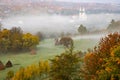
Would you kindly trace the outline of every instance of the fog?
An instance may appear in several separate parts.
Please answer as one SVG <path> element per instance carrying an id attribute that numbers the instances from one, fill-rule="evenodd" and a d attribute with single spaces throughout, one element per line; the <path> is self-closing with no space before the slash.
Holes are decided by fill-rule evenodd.
<path id="1" fill-rule="evenodd" d="M 90 40 L 94 39 L 99 41 L 101 39 L 107 35 L 105 34 L 96 34 L 92 35 L 87 35 L 75 36 L 72 38 L 76 40 L 77 39 L 92 39 Z"/>
<path id="2" fill-rule="evenodd" d="M 64 32 L 77 33 L 77 28 L 78 28 L 80 24 L 82 24 L 86 26 L 88 30 L 105 29 L 112 19 L 119 20 L 120 16 L 120 14 L 106 14 L 102 13 L 100 14 L 87 14 L 87 18 L 86 20 L 82 20 L 78 19 L 78 17 L 76 14 L 75 18 L 72 18 L 72 16 L 68 16 L 56 15 L 43 15 L 45 14 L 41 15 L 20 15 L 8 17 L 3 19 L 2 21 L 3 27 L 8 28 L 10 28 L 14 26 L 21 27 L 23 30 L 24 31 L 35 33 L 35 32 L 40 31 L 48 34 L 53 33 L 59 33 Z"/>
<path id="3" fill-rule="evenodd" d="M 70 18 L 66 16 L 50 15 L 38 15 L 40 16 L 36 15 L 38 16 L 34 15 L 27 15 L 29 16 L 25 15 L 27 16 L 16 16 L 8 18 L 3 20 L 3 27 L 10 28 L 14 26 L 20 26 L 24 31 L 35 32 L 39 31 L 47 33 L 61 32 L 68 31 L 66 32 L 70 31 L 70 28 L 73 28 L 69 25 L 72 23 L 69 23 Z"/>

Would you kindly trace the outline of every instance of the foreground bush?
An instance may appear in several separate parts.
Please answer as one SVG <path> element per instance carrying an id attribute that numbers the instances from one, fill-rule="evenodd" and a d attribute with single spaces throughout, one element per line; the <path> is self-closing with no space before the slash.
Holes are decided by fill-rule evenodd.
<path id="1" fill-rule="evenodd" d="M 112 33 L 114 34 L 110 34 L 106 37 L 101 39 L 100 43 L 99 43 L 98 47 L 95 47 L 95 49 L 87 54 L 86 55 L 84 59 L 84 76 L 85 80 L 92 80 L 90 79 L 95 80 L 120 80 L 120 34 L 118 33 Z"/>
<path id="2" fill-rule="evenodd" d="M 40 64 L 36 65 L 34 64 L 29 66 L 25 68 L 20 68 L 19 71 L 18 70 L 12 78 L 12 80 L 43 80 L 48 78 L 49 74 L 48 74 L 50 70 L 50 67 L 48 61 L 42 62 L 42 61 L 38 63 Z"/>
<path id="3" fill-rule="evenodd" d="M 97 72 L 99 80 L 109 80 L 107 79 L 116 80 L 120 80 L 120 45 L 119 45 L 115 46 L 115 47 L 111 49 L 110 56 L 109 58 L 104 58 L 105 63 L 103 65 L 101 65 L 105 68 L 98 71 Z"/>
<path id="4" fill-rule="evenodd" d="M 80 67 L 81 63 L 80 57 L 77 56 L 77 54 L 74 54 L 64 53 L 59 56 L 56 56 L 55 58 L 51 60 L 51 69 L 50 73 L 51 77 L 51 80 L 80 80 L 80 71 L 81 65 Z"/>
<path id="5" fill-rule="evenodd" d="M 62 54 L 57 56 L 53 59 L 50 60 L 51 62 L 50 78 L 52 80 L 81 80 L 81 76 L 80 75 L 82 74 L 80 74 L 82 62 L 81 55 L 83 54 L 80 52 L 74 52 L 73 49 L 73 44 L 72 42 L 70 48 L 68 48 L 68 50 Z"/>

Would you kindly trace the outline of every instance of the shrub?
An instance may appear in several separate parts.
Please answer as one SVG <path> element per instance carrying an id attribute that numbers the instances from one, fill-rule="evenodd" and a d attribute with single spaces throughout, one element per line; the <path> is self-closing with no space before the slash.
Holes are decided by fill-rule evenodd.
<path id="1" fill-rule="evenodd" d="M 77 53 L 72 51 L 73 49 L 72 45 L 71 48 L 67 51 L 60 55 L 55 57 L 55 58 L 50 60 L 51 62 L 51 67 L 50 76 L 51 80 L 80 80 L 81 78 L 80 73 L 82 62 L 81 56 L 79 55 L 83 54 L 81 52 L 77 52 Z"/>
<path id="2" fill-rule="evenodd" d="M 25 68 L 20 68 L 19 71 L 16 72 L 12 79 L 13 80 L 36 80 L 34 79 L 42 80 L 48 78 L 48 74 L 50 70 L 50 67 L 48 61 L 42 62 L 42 61 L 38 63 L 40 64 L 36 65 L 34 64 L 29 66 Z"/>
<path id="3" fill-rule="evenodd" d="M 6 78 L 6 80 L 11 80 L 14 75 L 14 72 L 12 71 L 8 71 Z"/>

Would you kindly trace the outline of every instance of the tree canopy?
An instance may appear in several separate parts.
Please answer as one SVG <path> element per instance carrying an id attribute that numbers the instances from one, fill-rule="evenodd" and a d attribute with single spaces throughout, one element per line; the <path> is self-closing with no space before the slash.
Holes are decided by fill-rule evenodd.
<path id="1" fill-rule="evenodd" d="M 86 34 L 87 32 L 87 28 L 81 24 L 78 29 L 78 32 L 81 34 Z"/>
<path id="2" fill-rule="evenodd" d="M 120 27 L 120 21 L 115 21 L 113 18 L 107 28 L 107 30 L 111 30 L 109 31 L 114 30 L 115 30 L 119 31 Z"/>
<path id="3" fill-rule="evenodd" d="M 4 29 L 0 31 L 0 52 L 3 52 L 1 53 L 5 52 L 5 53 L 9 51 L 14 51 L 12 52 L 16 51 L 29 50 L 31 47 L 35 47 L 38 43 L 39 45 L 39 38 L 36 36 L 29 33 L 24 34 L 21 28 L 19 27 L 13 27 L 9 30 L 10 29 Z"/>

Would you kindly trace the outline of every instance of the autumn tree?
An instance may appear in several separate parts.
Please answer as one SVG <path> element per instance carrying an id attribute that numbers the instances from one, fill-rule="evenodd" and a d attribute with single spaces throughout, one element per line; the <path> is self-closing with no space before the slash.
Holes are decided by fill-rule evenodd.
<path id="1" fill-rule="evenodd" d="M 51 65 L 51 72 L 50 72 L 52 80 L 73 80 L 80 79 L 79 73 L 80 65 L 79 60 L 76 56 L 75 54 L 61 54 L 60 56 L 56 56 L 56 58 L 50 61 L 52 62 Z"/>
<path id="2" fill-rule="evenodd" d="M 100 59 L 98 55 L 94 53 L 90 52 L 91 53 L 87 53 L 84 58 L 84 67 L 83 74 L 84 80 L 96 80 L 96 76 L 98 75 L 96 73 L 99 69 L 100 71 L 102 61 L 104 60 Z"/>
<path id="3" fill-rule="evenodd" d="M 114 33 L 112 33 L 101 39 L 96 50 L 94 51 L 99 54 L 100 57 L 109 57 L 110 55 L 110 49 L 115 46 L 115 45 L 120 44 L 120 34 L 116 32 Z"/>
<path id="4" fill-rule="evenodd" d="M 11 51 L 19 51 L 21 49 L 22 45 L 22 38 L 23 32 L 21 28 L 19 27 L 12 27 L 10 30 L 10 37 L 11 47 Z"/>
<path id="5" fill-rule="evenodd" d="M 80 72 L 82 60 L 81 59 L 81 55 L 80 57 L 81 53 L 82 52 L 74 52 L 69 50 L 63 53 L 64 54 L 59 55 L 49 61 L 51 61 L 51 67 L 50 76 L 51 80 L 81 80 Z"/>
<path id="6" fill-rule="evenodd" d="M 94 48 L 94 50 L 85 55 L 84 68 L 84 77 L 86 80 L 90 79 L 97 80 L 109 80 L 113 78 L 115 78 L 115 80 L 120 80 L 118 79 L 119 77 L 118 75 L 120 74 L 119 72 L 120 68 L 119 65 L 120 67 L 119 63 L 120 59 L 119 56 L 120 52 L 119 54 L 120 47 L 119 49 L 120 39 L 120 34 L 118 33 L 112 33 L 110 34 L 104 38 L 101 39 L 97 47 Z"/>
<path id="7" fill-rule="evenodd" d="M 27 50 L 32 47 L 34 47 L 39 44 L 39 38 L 36 36 L 29 33 L 25 34 L 24 34 L 21 28 L 19 27 L 14 27 L 10 29 L 11 30 L 5 29 L 1 30 L 0 33 L 0 52 L 5 52 L 5 53 L 9 51 L 19 51 L 26 50 L 27 48 Z"/>
<path id="8" fill-rule="evenodd" d="M 69 47 L 72 45 L 73 45 L 73 41 L 71 37 L 62 37 L 59 42 L 60 42 L 61 45 L 63 45 L 68 48 Z"/>
<path id="9" fill-rule="evenodd" d="M 31 48 L 34 48 L 38 43 L 39 45 L 39 38 L 38 37 L 33 35 L 29 33 L 25 33 L 27 34 L 23 34 L 22 41 L 22 47 L 23 49 L 27 49 L 27 50 Z"/>
<path id="10" fill-rule="evenodd" d="M 104 62 L 106 63 L 102 64 L 102 67 L 105 67 L 97 71 L 97 73 L 98 77 L 96 77 L 100 80 L 120 80 L 120 45 L 117 45 L 115 46 L 112 48 L 111 47 L 110 53 L 110 57 L 108 58 L 104 58 Z"/>
<path id="11" fill-rule="evenodd" d="M 10 37 L 10 30 L 6 29 L 3 29 L 1 32 L 1 38 L 9 39 Z"/>
<path id="12" fill-rule="evenodd" d="M 1 52 L 5 52 L 6 53 L 10 48 L 10 30 L 6 29 L 2 30 L 0 33 L 1 33 L 0 36 L 0 48 Z"/>

